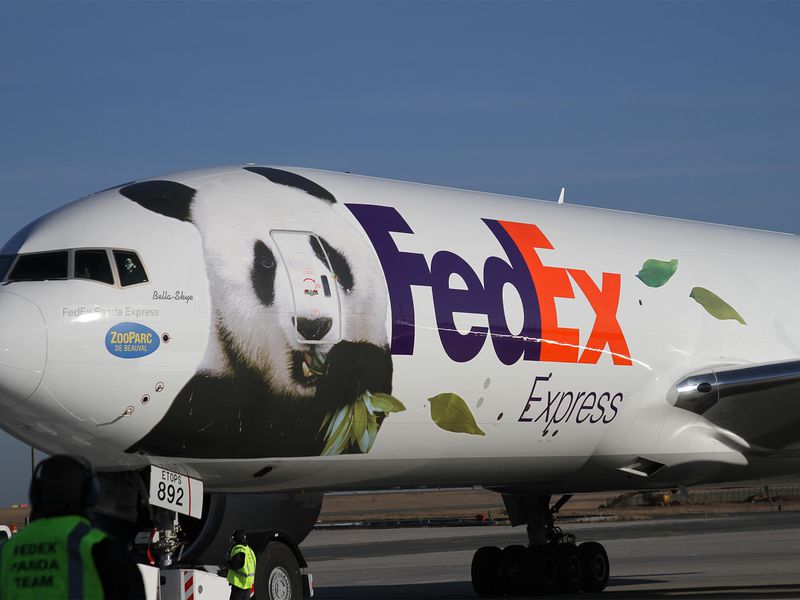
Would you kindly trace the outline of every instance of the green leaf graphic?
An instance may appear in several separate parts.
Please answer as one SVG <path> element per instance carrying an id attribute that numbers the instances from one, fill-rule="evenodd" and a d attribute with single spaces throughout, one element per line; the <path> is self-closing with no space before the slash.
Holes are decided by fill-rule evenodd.
<path id="1" fill-rule="evenodd" d="M 353 405 L 348 405 L 338 410 L 337 412 L 329 415 L 323 423 L 323 428 L 328 421 L 330 423 L 327 430 L 325 437 L 326 444 L 321 453 L 322 456 L 342 454 L 346 450 L 352 434 L 353 416 Z"/>
<path id="2" fill-rule="evenodd" d="M 655 288 L 663 286 L 675 273 L 679 262 L 676 258 L 669 261 L 663 261 L 655 259 L 648 259 L 643 264 L 642 268 L 636 275 L 645 285 Z"/>
<path id="3" fill-rule="evenodd" d="M 405 406 L 398 400 L 389 394 L 381 393 L 372 393 L 370 399 L 372 406 L 377 410 L 387 414 L 394 412 L 401 412 L 406 410 Z"/>
<path id="4" fill-rule="evenodd" d="M 368 418 L 367 431 L 366 433 L 369 437 L 369 442 L 367 448 L 364 452 L 368 452 L 371 448 L 376 438 L 378 430 L 378 425 L 377 420 L 374 416 L 370 415 Z"/>
<path id="5" fill-rule="evenodd" d="M 464 400 L 455 393 L 442 393 L 428 399 L 430 403 L 431 415 L 434 422 L 441 428 L 448 431 L 482 436 L 486 433 L 478 427 L 473 415 Z"/>
<path id="6" fill-rule="evenodd" d="M 311 354 L 311 363 L 312 364 L 308 365 L 310 371 L 316 375 L 320 375 L 324 374 L 325 368 L 325 357 L 318 350 L 314 350 Z"/>
<path id="7" fill-rule="evenodd" d="M 378 418 L 384 418 L 393 412 L 401 412 L 407 409 L 400 401 L 388 394 L 380 393 L 373 394 L 367 391 L 352 403 L 326 415 L 320 428 L 319 432 L 325 431 L 323 438 L 325 445 L 321 453 L 322 456 L 343 454 L 357 446 L 362 453 L 368 453 L 374 443 L 379 429 Z"/>
<path id="8" fill-rule="evenodd" d="M 365 404 L 362 400 L 357 400 L 353 406 L 354 412 L 353 419 L 353 423 L 351 431 L 351 441 L 359 446 L 361 451 L 365 453 L 370 445 L 367 433 L 368 418 L 367 417 L 368 413 Z"/>
<path id="9" fill-rule="evenodd" d="M 694 287 L 691 291 L 689 296 L 701 305 L 710 314 L 714 317 L 720 320 L 735 320 L 746 326 L 745 321 L 738 312 L 718 296 L 704 287 Z"/>

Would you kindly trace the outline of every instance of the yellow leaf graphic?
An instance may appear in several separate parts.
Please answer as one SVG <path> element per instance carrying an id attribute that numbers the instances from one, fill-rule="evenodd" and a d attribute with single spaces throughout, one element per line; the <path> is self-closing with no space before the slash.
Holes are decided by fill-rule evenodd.
<path id="1" fill-rule="evenodd" d="M 463 399 L 455 393 L 441 393 L 429 399 L 432 419 L 441 429 L 457 433 L 464 433 L 482 436 L 486 433 L 479 428 L 472 413 Z"/>
<path id="2" fill-rule="evenodd" d="M 746 326 L 746 323 L 739 313 L 717 295 L 703 287 L 694 287 L 690 293 L 690 297 L 700 304 L 706 311 L 714 317 L 720 320 L 735 320 Z"/>

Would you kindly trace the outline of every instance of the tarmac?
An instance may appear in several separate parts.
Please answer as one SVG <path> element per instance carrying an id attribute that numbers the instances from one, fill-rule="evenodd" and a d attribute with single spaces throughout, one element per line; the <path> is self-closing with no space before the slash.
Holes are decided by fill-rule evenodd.
<path id="1" fill-rule="evenodd" d="M 641 521 L 576 524 L 563 527 L 581 541 L 594 540 L 605 544 L 611 563 L 611 578 L 605 592 L 598 594 L 579 594 L 581 598 L 625 599 L 698 598 L 766 599 L 800 598 L 800 512 L 776 511 L 704 517 L 700 515 L 659 518 Z M 470 581 L 470 566 L 473 553 L 480 546 L 525 543 L 525 527 L 491 526 L 403 529 L 351 529 L 314 531 L 301 546 L 314 577 L 315 597 L 321 599 L 450 599 L 475 598 Z"/>
<path id="2" fill-rule="evenodd" d="M 579 495 L 562 512 L 562 528 L 582 541 L 594 540 L 605 544 L 611 563 L 611 579 L 602 594 L 579 594 L 583 598 L 624 599 L 703 598 L 761 599 L 800 598 L 800 498 L 785 495 L 769 503 L 760 501 L 617 508 L 605 508 L 602 495 Z M 505 514 L 496 494 L 479 490 L 326 497 L 320 521 L 325 528 L 313 531 L 301 546 L 314 577 L 316 599 L 449 599 L 476 598 L 469 580 L 472 553 L 481 546 L 526 543 L 525 527 L 477 525 L 476 515 L 502 518 Z M 341 524 L 356 521 L 407 522 L 412 515 L 447 520 L 460 519 L 471 526 L 450 527 L 346 528 Z M 28 508 L 0 509 L 0 523 L 23 525 Z M 589 518 L 590 523 L 569 522 Z"/>

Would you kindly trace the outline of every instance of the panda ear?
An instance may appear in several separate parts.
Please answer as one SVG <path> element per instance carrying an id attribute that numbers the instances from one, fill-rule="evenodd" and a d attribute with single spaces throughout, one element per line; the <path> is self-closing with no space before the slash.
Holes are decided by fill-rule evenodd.
<path id="1" fill-rule="evenodd" d="M 307 193 L 331 204 L 336 203 L 334 195 L 326 189 L 314 182 L 300 175 L 283 170 L 268 167 L 248 166 L 243 169 L 245 170 L 260 175 L 277 184 L 284 185 L 297 188 Z"/>
<path id="2" fill-rule="evenodd" d="M 191 204 L 196 193 L 195 189 L 177 182 L 162 180 L 152 180 L 139 182 L 124 186 L 119 190 L 122 195 L 145 208 L 162 215 L 184 221 L 191 221 L 190 214 Z"/>

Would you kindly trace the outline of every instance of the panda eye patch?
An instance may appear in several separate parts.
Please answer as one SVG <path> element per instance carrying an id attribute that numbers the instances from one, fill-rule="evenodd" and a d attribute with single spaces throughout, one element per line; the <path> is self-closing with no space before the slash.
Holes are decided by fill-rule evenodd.
<path id="1" fill-rule="evenodd" d="M 315 236 L 310 236 L 309 240 L 312 249 L 319 260 L 325 264 L 330 260 L 330 267 L 343 290 L 347 295 L 351 292 L 354 286 L 354 278 L 349 264 L 346 258 L 323 238 L 318 238 Z"/>
<path id="2" fill-rule="evenodd" d="M 274 288 L 275 282 L 276 266 L 277 266 L 274 254 L 261 240 L 257 240 L 254 245 L 253 265 L 251 271 L 251 278 L 254 290 L 257 296 L 262 303 L 268 306 L 273 304 L 275 292 Z"/>

